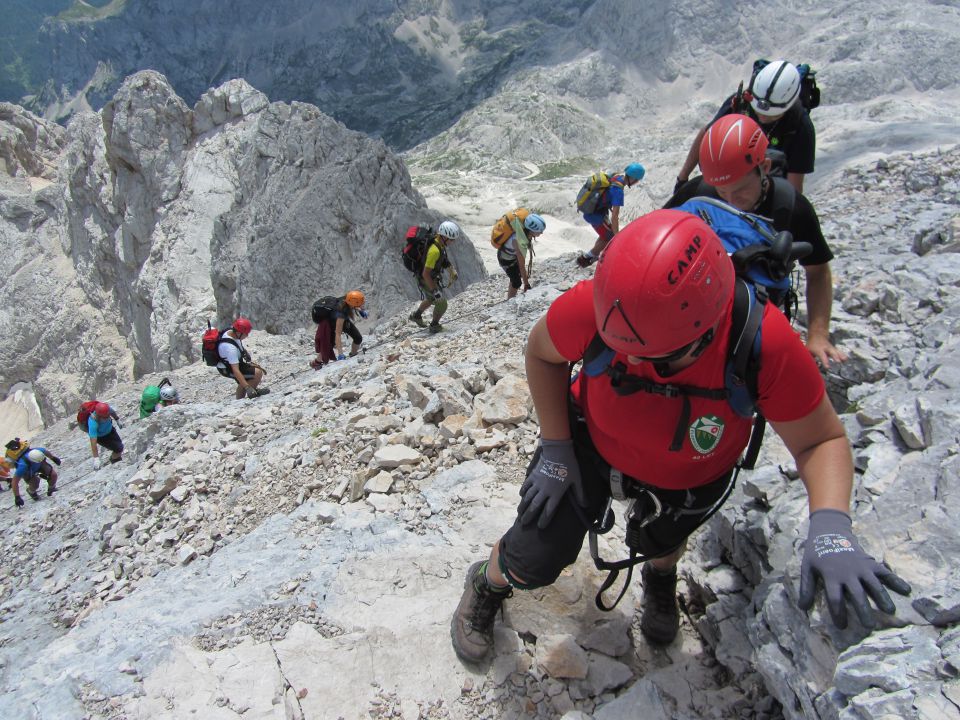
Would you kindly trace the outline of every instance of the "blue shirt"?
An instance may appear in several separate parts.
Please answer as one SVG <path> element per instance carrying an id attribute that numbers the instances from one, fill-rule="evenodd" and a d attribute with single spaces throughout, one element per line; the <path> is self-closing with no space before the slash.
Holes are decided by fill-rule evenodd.
<path id="1" fill-rule="evenodd" d="M 39 471 L 43 463 L 44 462 L 37 463 L 31 462 L 27 457 L 27 453 L 24 453 L 17 462 L 15 473 L 16 477 L 25 478 L 31 477 Z M 46 454 L 46 448 L 40 447 L 42 448 L 33 448 L 37 449 Z"/>
<path id="2" fill-rule="evenodd" d="M 113 428 L 113 423 L 111 418 L 97 420 L 94 414 L 91 414 L 88 419 L 88 434 L 90 438 L 94 438 L 102 437 L 109 434 Z"/>

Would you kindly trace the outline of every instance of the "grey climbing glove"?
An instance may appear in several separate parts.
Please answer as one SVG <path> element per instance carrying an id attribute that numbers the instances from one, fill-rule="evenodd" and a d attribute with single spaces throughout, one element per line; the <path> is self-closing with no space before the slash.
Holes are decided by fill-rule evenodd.
<path id="1" fill-rule="evenodd" d="M 259 395 L 257 389 L 249 385 L 245 389 L 245 394 L 247 399 L 256 399 Z"/>
<path id="2" fill-rule="evenodd" d="M 867 596 L 871 598 L 881 611 L 888 614 L 895 613 L 896 608 L 883 585 L 902 595 L 911 593 L 911 586 L 888 568 L 863 551 L 851 529 L 852 521 L 847 513 L 831 509 L 822 509 L 811 513 L 809 530 L 802 561 L 798 606 L 805 611 L 812 607 L 816 593 L 818 575 L 823 583 L 827 604 L 834 623 L 840 630 L 848 626 L 845 599 L 849 599 L 863 626 L 872 629 L 876 624 Z"/>
<path id="3" fill-rule="evenodd" d="M 564 495 L 573 487 L 577 503 L 585 504 L 580 471 L 571 440 L 540 440 L 540 456 L 521 487 L 520 492 L 522 499 L 518 507 L 522 525 L 526 526 L 535 521 L 540 529 L 546 528 L 551 521 Z"/>
<path id="4" fill-rule="evenodd" d="M 432 297 L 434 300 L 438 300 L 442 299 L 443 295 L 441 289 L 438 288 L 432 291 Z"/>

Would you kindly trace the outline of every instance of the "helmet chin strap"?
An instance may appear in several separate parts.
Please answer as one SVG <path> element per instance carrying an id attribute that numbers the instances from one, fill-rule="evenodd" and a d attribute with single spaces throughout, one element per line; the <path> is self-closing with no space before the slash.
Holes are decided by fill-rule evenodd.
<path id="1" fill-rule="evenodd" d="M 685 357 L 698 358 L 707 348 L 712 342 L 714 338 L 714 328 L 711 328 L 701 336 L 697 343 Z M 672 362 L 657 362 L 653 363 L 655 370 L 660 377 L 668 377 L 677 373 L 681 368 L 671 369 L 671 366 L 680 361 L 679 360 Z"/>

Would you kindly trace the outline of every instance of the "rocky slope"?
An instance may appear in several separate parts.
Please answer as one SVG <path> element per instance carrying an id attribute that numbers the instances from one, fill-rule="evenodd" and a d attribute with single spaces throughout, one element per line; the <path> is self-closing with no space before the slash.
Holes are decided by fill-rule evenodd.
<path id="1" fill-rule="evenodd" d="M 848 170 L 816 201 L 837 256 L 836 336 L 852 358 L 828 377 L 856 450 L 855 526 L 865 545 L 913 584 L 913 594 L 870 635 L 855 622 L 843 633 L 832 628 L 821 605 L 807 616 L 795 608 L 799 544 L 806 532 L 804 492 L 781 445 L 770 438 L 760 470 L 744 474 L 728 506 L 701 532 L 681 567 L 686 611 L 680 640 L 664 651 L 647 648 L 636 627 L 637 586 L 613 614 L 599 615 L 592 603 L 600 579 L 585 555 L 552 588 L 516 595 L 497 629 L 497 658 L 479 671 L 463 668 L 450 649 L 448 625 L 468 563 L 484 554 L 512 519 L 519 481 L 538 434 L 523 379 L 522 346 L 527 330 L 557 294 L 580 277 L 569 256 L 537 264 L 533 291 L 506 303 L 502 275 L 474 284 L 452 302 L 447 332 L 436 337 L 418 333 L 399 315 L 368 329 L 367 354 L 318 372 L 305 370 L 311 344 L 307 332 L 272 336 L 256 331 L 248 345 L 269 370 L 273 393 L 255 401 L 233 401 L 228 383 L 198 364 L 170 373 L 187 402 L 121 429 L 128 448 L 123 462 L 93 473 L 83 435 L 59 422 L 37 439 L 64 456 L 62 491 L 18 512 L 6 508 L 8 560 L 0 570 L 0 711 L 5 717 L 178 718 L 194 713 L 212 718 L 492 718 L 497 717 L 644 718 L 959 718 L 956 549 L 956 450 L 960 433 L 956 342 L 960 312 L 960 147 L 939 154 L 899 155 Z M 131 419 L 141 386 L 125 382 L 106 397 Z M 601 554 L 616 558 L 624 549 L 617 530 L 602 540 Z"/>
<path id="2" fill-rule="evenodd" d="M 199 357 L 198 338 L 209 319 L 222 327 L 240 312 L 268 332 L 289 332 L 310 322 L 308 309 L 315 298 L 358 287 L 369 292 L 369 306 L 375 315 L 418 295 L 397 258 L 405 227 L 418 221 L 435 225 L 443 218 L 427 210 L 402 161 L 381 142 L 350 131 L 309 105 L 274 103 L 243 81 L 232 81 L 205 94 L 191 110 L 161 75 L 147 70 L 129 78 L 101 113 L 76 116 L 65 131 L 11 105 L 0 106 L 0 154 L 7 173 L 0 173 L 0 241 L 2 268 L 0 329 L 6 340 L 0 352 L 0 391 L 18 382 L 31 383 L 47 422 L 75 407 L 79 400 L 123 380 L 191 362 Z M 482 265 L 468 241 L 456 245 L 452 256 L 462 278 L 454 289 L 483 276 Z"/>

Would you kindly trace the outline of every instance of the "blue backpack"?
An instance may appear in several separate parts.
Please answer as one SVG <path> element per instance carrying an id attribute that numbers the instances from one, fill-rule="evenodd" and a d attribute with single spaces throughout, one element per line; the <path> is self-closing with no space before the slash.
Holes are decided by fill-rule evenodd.
<path id="1" fill-rule="evenodd" d="M 615 392 L 620 396 L 643 392 L 681 398 L 683 405 L 670 450 L 680 451 L 689 424 L 691 408 L 689 397 L 726 400 L 738 416 L 755 419 L 749 445 L 738 467 L 749 469 L 754 468 L 762 441 L 766 421 L 756 410 L 757 384 L 762 337 L 761 328 L 765 304 L 771 299 L 780 306 L 790 295 L 790 276 L 796 260 L 807 255 L 813 249 L 808 242 L 794 243 L 790 232 L 775 233 L 764 218 L 744 212 L 713 198 L 697 197 L 674 208 L 700 217 L 714 230 L 730 254 L 737 276 L 734 299 L 724 388 L 709 388 L 658 382 L 630 375 L 622 362 L 613 363 L 615 351 L 606 346 L 598 332 L 583 355 L 583 371 L 588 377 L 609 376 Z"/>

